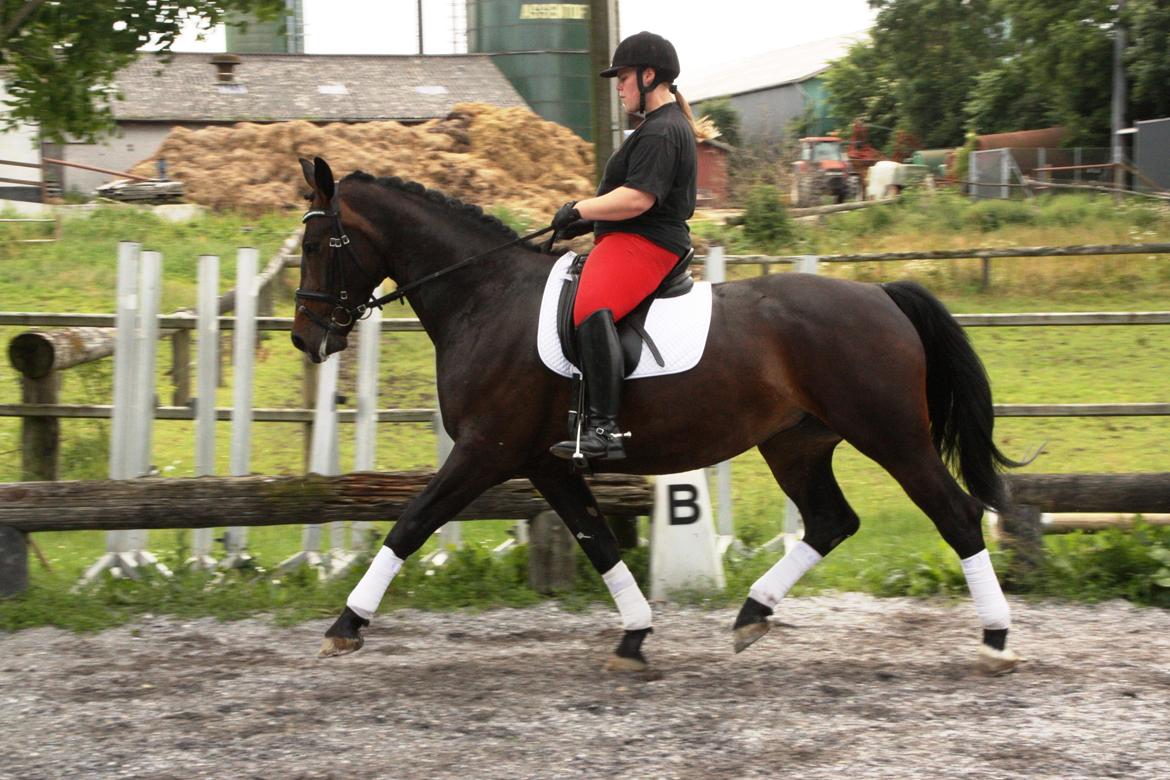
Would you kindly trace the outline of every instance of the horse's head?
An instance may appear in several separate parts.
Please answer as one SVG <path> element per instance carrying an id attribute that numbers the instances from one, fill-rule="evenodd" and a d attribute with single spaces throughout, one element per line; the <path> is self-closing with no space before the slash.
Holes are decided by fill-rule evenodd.
<path id="1" fill-rule="evenodd" d="M 303 217 L 304 227 L 301 260 L 301 277 L 296 296 L 296 309 L 291 336 L 294 346 L 307 354 L 315 362 L 321 362 L 330 354 L 345 349 L 349 332 L 365 310 L 365 304 L 385 275 L 377 267 L 371 226 L 356 213 L 336 186 L 330 166 L 318 156 L 312 163 L 302 158 L 300 163 L 306 180 L 312 189 L 311 206 Z"/>

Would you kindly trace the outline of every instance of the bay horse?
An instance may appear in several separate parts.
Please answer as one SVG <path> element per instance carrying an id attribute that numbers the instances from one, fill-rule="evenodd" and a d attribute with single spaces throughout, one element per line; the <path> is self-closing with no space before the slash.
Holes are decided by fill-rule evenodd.
<path id="1" fill-rule="evenodd" d="M 991 673 L 1010 671 L 1019 659 L 1005 645 L 1011 615 L 985 548 L 981 526 L 983 507 L 1002 509 L 1007 501 L 1000 472 L 1012 462 L 994 445 L 992 397 L 986 372 L 959 325 L 936 298 L 914 282 L 861 283 L 805 274 L 777 274 L 714 285 L 712 319 L 702 360 L 684 373 L 627 381 L 620 421 L 632 432 L 625 461 L 600 462 L 598 470 L 649 475 L 682 472 L 719 463 L 756 446 L 780 486 L 799 508 L 805 527 L 804 539 L 753 585 L 732 629 L 736 653 L 765 635 L 773 609 L 798 577 L 859 529 L 859 518 L 846 501 L 831 469 L 834 448 L 844 440 L 886 469 L 928 517 L 960 558 L 983 630 L 977 665 Z M 312 193 L 305 223 L 292 343 L 317 363 L 346 347 L 348 333 L 385 277 L 395 281 L 435 346 L 438 402 L 454 447 L 431 481 L 403 512 L 322 643 L 321 657 L 351 653 L 363 645 L 363 631 L 402 562 L 484 490 L 513 477 L 527 477 L 563 520 L 614 596 L 625 630 L 607 669 L 644 669 L 643 641 L 652 630 L 650 607 L 620 557 L 620 550 L 582 476 L 548 451 L 564 437 L 571 382 L 545 368 L 538 357 L 536 323 L 545 282 L 557 257 L 521 239 L 483 211 L 412 183 L 354 172 L 337 182 L 326 161 L 300 162 Z M 960 473 L 969 493 L 959 486 L 946 464 Z"/>

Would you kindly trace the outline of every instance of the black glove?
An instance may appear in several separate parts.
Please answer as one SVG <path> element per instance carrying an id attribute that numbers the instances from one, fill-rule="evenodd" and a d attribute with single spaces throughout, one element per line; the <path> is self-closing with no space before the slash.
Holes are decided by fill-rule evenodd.
<path id="1" fill-rule="evenodd" d="M 578 219 L 557 232 L 558 237 L 562 240 L 570 240 L 593 232 L 594 228 L 594 223 L 592 220 Z"/>
<path id="2" fill-rule="evenodd" d="M 565 230 L 571 224 L 582 219 L 580 213 L 576 208 L 577 201 L 570 201 L 562 205 L 556 213 L 551 221 L 551 225 L 555 231 L 559 233 Z"/>

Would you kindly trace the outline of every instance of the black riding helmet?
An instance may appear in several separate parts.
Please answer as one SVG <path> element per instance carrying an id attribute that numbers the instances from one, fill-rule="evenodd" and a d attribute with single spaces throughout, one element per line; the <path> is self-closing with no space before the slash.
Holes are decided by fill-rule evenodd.
<path id="1" fill-rule="evenodd" d="M 677 78 L 680 72 L 679 60 L 675 49 L 671 42 L 659 35 L 646 31 L 642 31 L 626 38 L 620 42 L 614 53 L 610 67 L 599 74 L 602 78 L 611 78 L 617 75 L 619 70 L 626 67 L 633 67 L 637 69 L 637 83 L 640 95 L 639 113 L 645 113 L 645 94 L 662 83 L 670 84 L 674 92 L 672 82 Z M 647 66 L 655 69 L 655 80 L 648 86 L 643 85 L 643 71 Z"/>

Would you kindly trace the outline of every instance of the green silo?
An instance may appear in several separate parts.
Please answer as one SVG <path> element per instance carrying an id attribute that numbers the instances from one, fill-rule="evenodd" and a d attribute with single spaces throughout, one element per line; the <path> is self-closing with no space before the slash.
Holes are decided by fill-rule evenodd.
<path id="1" fill-rule="evenodd" d="M 239 54 L 262 53 L 276 53 L 299 54 L 304 53 L 304 25 L 303 0 L 284 0 L 285 13 L 275 19 L 261 21 L 249 14 L 234 13 L 229 16 L 226 28 L 226 52 Z"/>
<path id="2" fill-rule="evenodd" d="M 585 3 L 533 3 L 520 0 L 467 0 L 468 52 L 490 54 L 494 63 L 536 113 L 544 118 L 568 127 L 586 140 L 592 141 L 591 97 L 590 92 L 592 75 L 589 70 L 589 5 Z"/>

